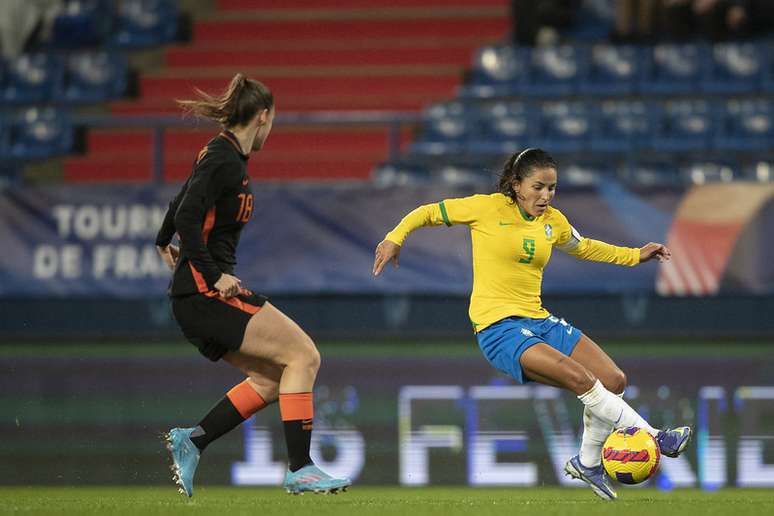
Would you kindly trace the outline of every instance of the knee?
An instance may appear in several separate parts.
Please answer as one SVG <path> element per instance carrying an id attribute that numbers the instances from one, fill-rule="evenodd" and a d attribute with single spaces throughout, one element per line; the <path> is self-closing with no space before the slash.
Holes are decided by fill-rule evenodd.
<path id="1" fill-rule="evenodd" d="M 610 377 L 608 381 L 609 385 L 606 385 L 606 388 L 614 394 L 619 395 L 624 392 L 627 385 L 627 379 L 625 373 L 619 369 L 616 369 Z"/>
<path id="2" fill-rule="evenodd" d="M 597 380 L 596 376 L 590 371 L 578 363 L 578 366 L 571 369 L 570 373 L 566 379 L 566 387 L 578 395 L 588 392 L 594 385 Z"/>
<path id="3" fill-rule="evenodd" d="M 294 366 L 306 369 L 312 372 L 316 375 L 319 369 L 321 362 L 321 356 L 314 343 L 308 336 L 305 336 L 304 341 L 301 345 L 296 347 L 296 351 L 290 361 Z"/>

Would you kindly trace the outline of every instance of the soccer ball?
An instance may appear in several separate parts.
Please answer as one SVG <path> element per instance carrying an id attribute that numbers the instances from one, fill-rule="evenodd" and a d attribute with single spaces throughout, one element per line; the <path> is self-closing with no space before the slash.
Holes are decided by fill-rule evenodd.
<path id="1" fill-rule="evenodd" d="M 660 461 L 660 450 L 654 437 L 643 429 L 632 427 L 618 429 L 610 434 L 604 443 L 602 455 L 602 463 L 607 474 L 612 478 L 624 484 L 638 484 L 652 477 L 658 469 Z"/>

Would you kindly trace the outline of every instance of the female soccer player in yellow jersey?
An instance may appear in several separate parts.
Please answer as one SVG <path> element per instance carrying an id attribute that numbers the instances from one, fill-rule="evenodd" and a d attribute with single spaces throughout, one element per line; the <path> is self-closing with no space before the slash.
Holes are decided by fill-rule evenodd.
<path id="1" fill-rule="evenodd" d="M 565 466 L 566 473 L 585 482 L 604 500 L 617 498 L 601 466 L 601 448 L 613 428 L 630 427 L 644 428 L 655 437 L 664 456 L 676 457 L 684 450 L 692 435 L 689 426 L 663 431 L 653 428 L 622 399 L 627 378 L 609 356 L 592 340 L 564 320 L 549 313 L 541 304 L 542 274 L 554 247 L 580 259 L 632 266 L 652 260 L 668 261 L 671 253 L 663 244 L 649 243 L 638 249 L 621 247 L 582 237 L 560 211 L 550 206 L 557 186 L 557 168 L 552 156 L 540 149 L 527 149 L 507 160 L 502 172 L 497 193 L 445 200 L 438 203 L 420 206 L 405 217 L 376 247 L 373 274 L 378 275 L 390 260 L 397 267 L 401 247 L 409 233 L 423 226 L 465 224 L 470 227 L 472 240 L 473 284 L 469 312 L 481 351 L 492 365 L 521 383 L 533 381 L 570 390 L 584 403 L 584 430 L 579 454 L 571 458 Z"/>

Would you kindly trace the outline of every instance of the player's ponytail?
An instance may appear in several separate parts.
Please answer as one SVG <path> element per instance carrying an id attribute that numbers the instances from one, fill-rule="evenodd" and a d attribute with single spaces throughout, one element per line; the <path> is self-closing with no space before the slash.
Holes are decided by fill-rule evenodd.
<path id="1" fill-rule="evenodd" d="M 499 177 L 498 184 L 498 191 L 515 202 L 516 196 L 513 187 L 514 182 L 520 182 L 533 173 L 536 168 L 557 168 L 556 162 L 551 155 L 541 149 L 535 148 L 528 148 L 519 153 L 515 153 L 507 160 Z"/>
<path id="2" fill-rule="evenodd" d="M 199 98 L 195 100 L 175 100 L 186 112 L 196 116 L 210 119 L 219 123 L 226 128 L 245 125 L 260 111 L 272 108 L 274 103 L 271 91 L 261 82 L 248 78 L 243 74 L 237 73 L 232 79 L 227 88 L 218 96 L 211 95 L 195 87 L 195 92 Z"/>

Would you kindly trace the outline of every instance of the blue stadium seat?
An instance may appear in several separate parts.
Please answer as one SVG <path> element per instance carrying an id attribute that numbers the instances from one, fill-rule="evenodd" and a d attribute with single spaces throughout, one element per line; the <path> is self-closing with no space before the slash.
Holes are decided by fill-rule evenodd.
<path id="1" fill-rule="evenodd" d="M 529 52 L 526 48 L 507 45 L 485 46 L 476 55 L 468 84 L 461 88 L 460 95 L 464 97 L 484 98 L 522 94 L 524 89 L 529 71 Z"/>
<path id="2" fill-rule="evenodd" d="M 732 163 L 719 160 L 695 160 L 697 161 L 687 162 L 680 165 L 680 173 L 685 184 L 702 184 L 714 182 L 730 182 L 738 178 L 740 174 Z"/>
<path id="3" fill-rule="evenodd" d="M 576 10 L 576 20 L 572 27 L 568 28 L 567 35 L 571 40 L 596 41 L 606 40 L 614 30 L 614 5 L 612 1 L 600 0 L 592 1 L 577 2 L 581 5 Z"/>
<path id="4" fill-rule="evenodd" d="M 767 182 L 774 181 L 774 157 L 770 155 L 763 156 L 749 160 L 743 164 L 741 172 L 741 178 L 752 181 Z"/>
<path id="5" fill-rule="evenodd" d="M 0 118 L 0 159 L 3 159 L 9 156 L 9 150 L 10 128 L 8 124 L 4 119 Z"/>
<path id="6" fill-rule="evenodd" d="M 577 188 L 594 186 L 604 181 L 616 177 L 616 169 L 608 162 L 600 160 L 591 159 L 576 159 L 561 163 L 560 184 L 563 189 L 566 187 L 573 187 Z"/>
<path id="7" fill-rule="evenodd" d="M 774 108 L 770 99 L 733 99 L 725 102 L 720 116 L 719 129 L 715 139 L 715 146 L 720 149 L 737 150 L 756 150 L 771 149 L 774 145 Z"/>
<path id="8" fill-rule="evenodd" d="M 602 101 L 596 108 L 596 113 L 594 119 L 594 127 L 590 146 L 592 151 L 601 152 L 626 152 L 649 147 L 653 135 L 655 123 L 652 115 L 653 109 L 649 102 L 641 101 L 611 101 Z"/>
<path id="9" fill-rule="evenodd" d="M 427 183 L 431 181 L 431 173 L 429 167 L 423 164 L 406 162 L 399 161 L 382 163 L 375 168 L 371 174 L 373 183 L 378 186 L 386 187 L 415 185 Z"/>
<path id="10" fill-rule="evenodd" d="M 477 154 L 493 154 L 504 155 L 516 152 L 529 146 L 534 139 L 535 117 L 534 111 L 526 104 L 518 101 L 499 101 L 479 106 L 479 130 L 474 134 L 469 146 L 471 152 Z"/>
<path id="11" fill-rule="evenodd" d="M 591 47 L 588 68 L 586 76 L 579 86 L 580 92 L 585 94 L 606 96 L 619 95 L 628 95 L 635 92 L 640 81 L 643 68 L 643 59 L 650 59 L 650 54 L 641 48 L 628 45 L 599 44 Z"/>
<path id="12" fill-rule="evenodd" d="M 637 158 L 628 160 L 621 169 L 621 178 L 631 186 L 645 188 L 677 187 L 682 185 L 683 181 L 674 159 L 664 156 L 653 158 Z"/>
<path id="13" fill-rule="evenodd" d="M 419 139 L 409 147 L 411 153 L 421 154 L 438 155 L 464 152 L 466 143 L 475 131 L 475 120 L 466 104 L 460 101 L 452 101 L 434 104 L 425 111 L 423 116 L 422 131 Z"/>
<path id="14" fill-rule="evenodd" d="M 53 99 L 55 92 L 60 88 L 63 77 L 63 63 L 58 57 L 47 54 L 27 54 L 15 59 L 8 64 L 7 75 L 2 93 L 2 101 L 11 104 L 28 104 L 45 102 Z"/>
<path id="15" fill-rule="evenodd" d="M 701 89 L 708 93 L 721 93 L 725 94 L 744 93 L 759 91 L 762 85 L 765 66 L 764 48 L 756 43 L 747 43 L 728 43 L 716 44 L 711 48 L 709 61 L 704 73 L 704 78 L 701 82 Z"/>
<path id="16" fill-rule="evenodd" d="M 71 0 L 66 2 L 63 10 L 54 20 L 52 28 L 51 40 L 48 45 L 52 48 L 75 48 L 99 45 L 104 42 L 111 27 L 111 19 L 110 3 L 103 0 Z"/>
<path id="17" fill-rule="evenodd" d="M 653 94 L 666 94 L 670 95 L 697 92 L 707 58 L 707 48 L 701 45 L 691 44 L 662 44 L 652 47 L 652 59 L 644 59 L 645 68 L 640 85 L 640 93 L 644 95 Z"/>
<path id="18" fill-rule="evenodd" d="M 116 14 L 115 21 L 116 26 L 112 42 L 122 48 L 142 48 L 156 46 L 174 41 L 176 37 L 178 28 L 177 24 L 178 12 L 175 3 L 169 0 L 123 0 L 120 5 Z"/>
<path id="19" fill-rule="evenodd" d="M 14 157 L 20 159 L 43 159 L 68 153 L 73 149 L 73 133 L 72 126 L 67 115 L 50 107 L 32 107 L 23 111 L 13 125 L 10 146 L 10 154 Z"/>
<path id="20" fill-rule="evenodd" d="M 68 57 L 66 67 L 66 78 L 61 96 L 64 101 L 76 103 L 91 103 L 102 102 L 120 97 L 126 92 L 128 77 L 128 64 L 125 55 L 98 52 L 74 54 Z"/>
<path id="21" fill-rule="evenodd" d="M 577 86 L 580 80 L 585 74 L 588 67 L 588 46 L 562 45 L 560 46 L 541 47 L 533 49 L 530 56 L 530 68 L 527 82 L 524 87 L 523 93 L 536 96 L 566 96 L 574 94 L 577 90 Z"/>
<path id="22" fill-rule="evenodd" d="M 451 164 L 445 164 L 431 171 L 432 180 L 449 186 L 460 187 L 487 187 L 492 185 L 494 181 L 494 172 L 475 167 Z"/>
<path id="23" fill-rule="evenodd" d="M 763 85 L 763 90 L 769 93 L 774 93 L 774 40 L 770 40 L 767 42 L 761 44 L 764 58 Z"/>
<path id="24" fill-rule="evenodd" d="M 551 152 L 575 152 L 583 150 L 588 146 L 593 125 L 590 109 L 585 102 L 575 101 L 544 102 L 540 108 L 540 119 L 538 125 L 537 141 L 539 146 Z"/>
<path id="25" fill-rule="evenodd" d="M 672 100 L 653 108 L 656 112 L 656 129 L 653 140 L 653 146 L 656 151 L 701 151 L 709 148 L 716 131 L 716 115 L 713 111 L 710 103 L 705 100 Z"/>

